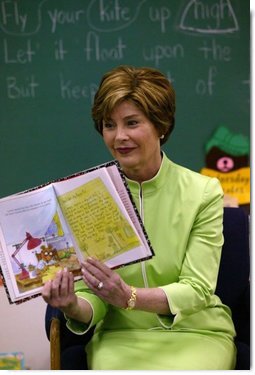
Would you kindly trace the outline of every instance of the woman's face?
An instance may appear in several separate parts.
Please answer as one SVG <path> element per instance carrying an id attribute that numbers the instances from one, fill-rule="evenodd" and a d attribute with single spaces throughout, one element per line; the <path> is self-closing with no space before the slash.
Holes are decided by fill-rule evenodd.
<path id="1" fill-rule="evenodd" d="M 103 121 L 103 138 L 106 145 L 114 158 L 118 160 L 123 169 L 125 174 L 130 178 L 141 182 L 150 179 L 158 172 L 161 163 L 160 144 L 159 136 L 157 130 L 151 122 L 135 104 L 129 101 L 124 101 L 115 107 L 108 122 Z"/>

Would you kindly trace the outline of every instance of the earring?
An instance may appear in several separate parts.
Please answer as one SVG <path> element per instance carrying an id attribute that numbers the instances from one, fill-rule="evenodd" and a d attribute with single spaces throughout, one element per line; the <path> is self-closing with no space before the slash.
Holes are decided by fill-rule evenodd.
<path id="1" fill-rule="evenodd" d="M 165 135 L 163 133 L 160 137 L 160 139 L 164 139 Z"/>

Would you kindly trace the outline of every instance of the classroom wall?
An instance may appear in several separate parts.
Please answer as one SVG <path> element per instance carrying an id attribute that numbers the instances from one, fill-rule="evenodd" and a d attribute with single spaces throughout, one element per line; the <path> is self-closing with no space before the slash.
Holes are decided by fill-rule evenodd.
<path id="1" fill-rule="evenodd" d="M 1 177 L 0 192 L 1 197 L 92 166 L 111 159 L 91 121 L 91 105 L 102 74 L 116 65 L 130 64 L 156 67 L 167 75 L 175 87 L 177 96 L 176 128 L 165 149 L 169 156 L 176 162 L 198 171 L 205 165 L 205 144 L 218 126 L 224 125 L 234 132 L 249 135 L 250 127 L 249 94 L 250 90 L 249 55 L 250 10 L 248 0 L 74 0 L 9 0 L 0 0 L 0 101 L 1 105 L 0 120 L 0 173 Z"/>

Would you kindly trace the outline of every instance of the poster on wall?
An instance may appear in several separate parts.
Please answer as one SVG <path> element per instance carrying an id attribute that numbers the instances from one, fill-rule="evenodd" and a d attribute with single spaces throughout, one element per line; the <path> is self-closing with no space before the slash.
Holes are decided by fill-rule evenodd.
<path id="1" fill-rule="evenodd" d="M 221 183 L 224 193 L 224 206 L 233 207 L 237 207 L 242 206 L 248 213 L 250 209 L 250 174 L 249 155 L 250 151 L 249 144 L 249 139 L 241 134 L 232 133 L 226 126 L 219 126 L 208 141 L 205 147 L 206 151 L 206 166 L 199 172 L 205 175 L 218 178 Z"/>

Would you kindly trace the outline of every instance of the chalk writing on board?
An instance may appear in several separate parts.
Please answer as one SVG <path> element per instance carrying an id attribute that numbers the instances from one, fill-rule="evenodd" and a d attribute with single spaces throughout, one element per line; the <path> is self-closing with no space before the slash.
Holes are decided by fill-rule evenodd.
<path id="1" fill-rule="evenodd" d="M 191 0 L 187 5 L 184 10 L 181 17 L 180 25 L 180 29 L 183 30 L 190 31 L 198 33 L 211 34 L 220 34 L 231 33 L 235 32 L 239 30 L 239 26 L 233 9 L 230 0 L 216 0 L 212 2 L 207 2 L 199 0 Z"/>
<path id="2" fill-rule="evenodd" d="M 203 46 L 198 48 L 202 53 L 203 58 L 206 60 L 211 60 L 218 61 L 227 62 L 231 61 L 232 57 L 231 56 L 231 49 L 230 47 L 226 45 L 222 45 L 219 43 L 213 38 L 212 40 L 204 40 L 203 42 Z"/>
<path id="3" fill-rule="evenodd" d="M 58 39 L 60 40 L 56 40 L 54 44 L 55 44 L 55 47 L 54 56 L 56 60 L 64 60 L 65 56 L 68 52 L 68 50 L 64 48 L 64 43 L 62 39 Z"/>
<path id="4" fill-rule="evenodd" d="M 133 8 L 128 0 L 91 0 L 87 2 L 87 9 L 66 9 L 66 7 L 47 9 L 46 5 L 53 4 L 48 0 L 42 0 L 37 2 L 12 0 L 0 0 L 0 26 L 6 34 L 26 37 L 14 46 L 8 37 L 3 38 L 3 60 L 6 65 L 33 65 L 39 58 L 40 47 L 43 48 L 42 43 L 32 38 L 33 34 L 38 33 L 42 25 L 42 20 L 47 20 L 50 33 L 55 34 L 60 27 L 84 23 L 89 24 L 92 28 L 84 33 L 81 45 L 81 52 L 87 61 L 105 62 L 109 61 L 122 62 L 128 57 L 129 46 L 124 36 L 114 32 L 136 24 L 140 14 L 146 15 L 149 22 L 158 26 L 162 34 L 169 32 L 170 23 L 173 16 L 172 10 L 167 6 L 151 4 L 148 0 L 138 0 Z M 231 0 L 187 0 L 184 7 L 181 11 L 181 29 L 198 32 L 202 35 L 233 32 L 239 29 L 236 17 L 231 4 Z M 232 61 L 232 51 L 230 46 L 219 42 L 217 38 L 208 39 L 204 37 L 197 46 L 197 50 L 203 60 L 208 61 L 207 71 L 196 78 L 193 88 L 198 96 L 213 95 L 217 85 L 217 76 L 220 72 L 219 66 L 212 65 L 218 62 L 228 63 Z M 184 45 L 179 42 L 158 42 L 152 44 L 148 41 L 141 46 L 140 53 L 143 61 L 156 67 L 160 67 L 166 60 L 177 61 L 188 57 Z M 97 88 L 97 84 L 77 82 L 71 75 L 58 71 L 56 78 L 60 98 L 64 100 L 78 100 L 83 99 L 92 101 Z M 38 79 L 38 75 L 33 72 L 28 73 L 22 78 L 12 72 L 6 76 L 6 92 L 9 99 L 35 98 L 41 88 Z M 72 50 L 65 38 L 60 36 L 51 41 L 51 57 L 59 62 L 72 57 Z M 110 45 L 105 43 L 103 35 L 108 32 L 113 32 Z M 174 82 L 174 78 L 167 72 L 169 80 Z M 146 3 L 151 6 L 143 7 Z M 245 85 L 247 80 L 241 83 Z M 45 12 L 42 16 L 43 8 Z"/>
<path id="5" fill-rule="evenodd" d="M 93 100 L 93 99 L 98 87 L 99 86 L 94 83 L 86 84 L 81 84 L 80 81 L 77 83 L 72 80 L 74 79 L 69 79 L 65 77 L 63 73 L 59 73 L 59 80 L 60 94 L 62 99 L 67 100 L 89 99 L 92 104 Z"/>
<path id="6" fill-rule="evenodd" d="M 157 67 L 160 65 L 160 61 L 163 59 L 173 59 L 184 58 L 184 47 L 179 43 L 172 45 L 157 45 L 149 47 L 144 46 L 143 51 L 143 57 L 144 61 L 152 63 Z"/>
<path id="7" fill-rule="evenodd" d="M 197 94 L 201 96 L 209 95 L 209 96 L 213 95 L 214 89 L 215 83 L 216 85 L 215 79 L 217 75 L 218 72 L 216 67 L 214 66 L 210 66 L 209 68 L 207 77 L 203 79 L 199 79 L 197 80 L 195 89 L 196 93 Z"/>
<path id="8" fill-rule="evenodd" d="M 38 5 L 34 0 L 34 2 L 23 0 L 22 3 L 18 1 L 8 0 L 10 1 L 2 1 L 0 11 L 1 11 L 0 20 L 0 26 L 5 33 L 12 35 L 21 36 L 19 35 L 26 36 L 36 34 L 39 30 L 41 26 L 42 22 L 41 8 L 44 3 L 49 0 L 42 0 Z M 27 14 L 31 13 L 31 7 L 32 11 L 33 17 L 32 17 Z"/>
<path id="9" fill-rule="evenodd" d="M 30 39 L 25 40 L 22 46 L 22 48 L 20 47 L 15 50 L 13 47 L 9 48 L 7 39 L 4 38 L 3 42 L 4 50 L 4 62 L 7 64 L 23 64 L 30 63 L 32 62 L 37 50 L 39 49 L 39 45 L 34 43 L 33 45 Z"/>
<path id="10" fill-rule="evenodd" d="M 167 79 L 172 83 L 176 82 L 175 81 L 175 80 L 170 71 L 168 69 L 166 72 Z"/>
<path id="11" fill-rule="evenodd" d="M 108 32 L 117 31 L 126 28 L 131 24 L 135 22 L 139 14 L 141 7 L 147 0 L 142 0 L 139 2 L 137 2 L 135 9 L 132 9 L 128 0 L 125 1 L 125 7 L 123 0 L 120 5 L 120 0 L 92 0 L 89 5 L 87 9 L 87 21 L 89 25 L 93 30 L 103 32 Z"/>
<path id="12" fill-rule="evenodd" d="M 149 10 L 149 19 L 153 22 L 159 22 L 160 24 L 160 29 L 162 33 L 165 33 L 167 28 L 166 26 L 171 17 L 171 10 L 167 7 L 163 6 L 165 7 L 158 7 L 160 8 L 154 7 L 150 7 Z"/>
<path id="13" fill-rule="evenodd" d="M 66 11 L 62 9 L 61 10 L 57 9 L 53 9 L 55 10 L 48 10 L 48 15 L 50 19 L 51 23 L 51 33 L 55 33 L 57 29 L 57 25 L 65 25 L 69 24 L 70 25 L 75 24 L 82 20 L 82 16 L 84 16 L 85 12 L 83 9 L 79 9 L 70 11 Z"/>
<path id="14" fill-rule="evenodd" d="M 25 77 L 21 80 L 19 82 L 15 76 L 8 76 L 6 79 L 7 91 L 7 95 L 9 99 L 17 99 L 30 98 L 32 99 L 36 97 L 36 90 L 39 85 L 39 84 L 33 74 L 29 76 Z"/>
<path id="15" fill-rule="evenodd" d="M 122 38 L 119 36 L 115 41 L 113 40 L 114 45 L 110 47 L 107 48 L 102 46 L 100 42 L 100 38 L 98 34 L 93 31 L 89 31 L 86 36 L 86 45 L 84 49 L 85 55 L 87 60 L 89 61 L 94 59 L 97 61 L 104 61 L 111 60 L 115 61 L 122 60 L 124 57 L 124 52 L 126 48 L 126 46 L 123 42 Z"/>

